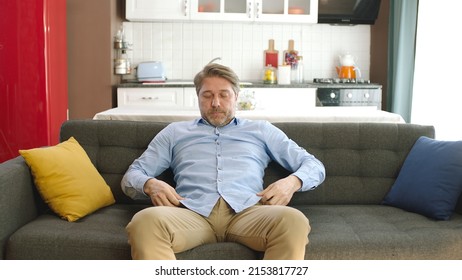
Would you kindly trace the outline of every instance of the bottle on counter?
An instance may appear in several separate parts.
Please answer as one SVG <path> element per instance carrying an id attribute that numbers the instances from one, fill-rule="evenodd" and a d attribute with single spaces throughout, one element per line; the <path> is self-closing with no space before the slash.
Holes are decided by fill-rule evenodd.
<path id="1" fill-rule="evenodd" d="M 291 82 L 296 83 L 297 83 L 298 77 L 298 57 L 299 57 L 298 53 L 299 52 L 294 49 L 294 40 L 290 39 L 292 40 L 289 40 L 289 44 L 288 49 L 284 51 L 284 59 L 283 64 L 290 65 L 291 67 Z"/>
<path id="2" fill-rule="evenodd" d="M 304 71 L 303 56 L 298 56 L 297 59 L 298 64 L 297 65 L 297 73 L 296 82 L 299 83 L 303 83 L 304 81 Z"/>
<path id="3" fill-rule="evenodd" d="M 270 65 L 276 68 L 278 67 L 278 56 L 279 52 L 274 48 L 274 40 L 272 39 L 270 39 L 268 49 L 264 51 L 264 65 L 265 67 Z"/>

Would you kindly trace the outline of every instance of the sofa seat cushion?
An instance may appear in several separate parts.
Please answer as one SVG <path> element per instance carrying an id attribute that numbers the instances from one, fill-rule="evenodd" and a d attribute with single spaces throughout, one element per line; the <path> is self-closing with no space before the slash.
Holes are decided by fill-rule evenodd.
<path id="1" fill-rule="evenodd" d="M 247 247 L 243 245 L 237 243 L 231 242 L 219 242 L 215 243 L 205 244 L 184 252 L 176 254 L 177 260 L 247 260 L 262 259 L 264 253 L 254 251 Z"/>
<path id="2" fill-rule="evenodd" d="M 310 242 L 306 254 L 305 259 L 437 259 L 462 259 L 462 215 L 455 214 L 450 221 L 436 221 L 421 215 L 388 206 L 374 205 L 346 205 L 342 206 L 326 205 L 298 207 L 308 216 L 312 228 L 309 237 Z"/>
<path id="3" fill-rule="evenodd" d="M 296 207 L 308 216 L 312 228 L 309 237 L 310 242 L 305 255 L 305 259 L 462 259 L 462 215 L 456 214 L 448 221 L 436 221 L 421 215 L 384 205 L 315 205 Z M 6 259 L 82 259 L 86 260 L 99 259 L 109 260 L 116 259 L 130 259 L 130 247 L 127 241 L 125 227 L 137 211 L 143 209 L 147 205 L 126 205 L 116 204 L 99 210 L 76 222 L 69 223 L 54 215 L 42 215 L 21 228 L 10 237 L 7 243 Z M 260 259 L 262 254 L 235 243 L 216 243 L 203 245 L 177 255 L 177 259 L 221 259 Z"/>
<path id="4" fill-rule="evenodd" d="M 127 205 L 115 204 L 101 209 L 75 222 L 71 223 L 61 219 L 53 214 L 43 214 L 21 228 L 12 235 L 7 242 L 6 259 L 45 259 L 58 260 L 65 259 L 69 260 L 82 259 L 88 260 L 95 259 L 130 259 L 130 247 L 127 241 L 125 227 L 131 219 L 134 214 L 146 206 L 144 205 Z"/>
<path id="5" fill-rule="evenodd" d="M 65 260 L 92 260 L 96 259 L 107 260 L 120 259 L 124 260 L 131 259 L 130 249 L 125 228 L 134 214 L 147 206 L 143 205 L 133 205 L 116 204 L 99 210 L 75 222 L 71 223 L 61 219 L 53 214 L 44 214 L 22 227 L 8 239 L 6 253 L 6 259 L 25 259 L 30 260 L 34 259 Z M 234 243 L 218 243 L 214 244 L 208 244 L 177 254 L 177 259 L 253 259 L 261 257 L 260 253 L 253 251 L 242 245 Z"/>

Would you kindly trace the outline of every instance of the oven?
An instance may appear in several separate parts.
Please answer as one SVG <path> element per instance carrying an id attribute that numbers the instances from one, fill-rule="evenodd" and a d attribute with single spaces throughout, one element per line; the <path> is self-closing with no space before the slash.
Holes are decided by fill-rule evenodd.
<path id="1" fill-rule="evenodd" d="M 338 79 L 314 79 L 314 83 L 319 85 L 317 88 L 317 99 L 316 106 L 364 106 L 375 107 L 379 110 L 381 110 L 382 93 L 381 86 L 377 84 L 372 84 L 368 81 L 361 80 L 361 82 L 351 81 L 346 82 Z"/>

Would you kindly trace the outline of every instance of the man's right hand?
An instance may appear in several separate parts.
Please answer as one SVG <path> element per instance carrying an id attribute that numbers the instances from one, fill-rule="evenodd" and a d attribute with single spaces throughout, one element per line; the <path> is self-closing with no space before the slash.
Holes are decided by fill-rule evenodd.
<path id="1" fill-rule="evenodd" d="M 152 178 L 145 182 L 143 190 L 151 199 L 153 205 L 158 206 L 168 206 L 177 207 L 181 205 L 179 201 L 185 199 L 177 193 L 173 187 L 163 181 Z"/>

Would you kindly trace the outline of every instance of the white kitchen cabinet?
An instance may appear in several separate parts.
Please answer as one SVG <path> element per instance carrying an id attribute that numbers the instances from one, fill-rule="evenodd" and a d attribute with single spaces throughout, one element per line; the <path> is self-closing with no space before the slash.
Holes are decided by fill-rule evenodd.
<path id="1" fill-rule="evenodd" d="M 254 15 L 253 9 L 255 0 L 191 0 L 191 20 L 202 20 L 225 21 L 253 21 Z"/>
<path id="2" fill-rule="evenodd" d="M 191 0 L 191 19 L 200 20 L 240 21 L 273 22 L 286 22 L 309 23 L 317 23 L 318 0 Z"/>
<path id="3" fill-rule="evenodd" d="M 161 0 L 126 0 L 126 19 L 132 21 L 145 21 L 168 20 L 188 20 L 190 17 L 189 11 L 190 11 L 190 0 L 167 0 L 169 1 Z"/>
<path id="4" fill-rule="evenodd" d="M 302 23 L 317 23 L 318 7 L 318 0 L 255 0 L 256 4 L 255 10 L 256 14 L 256 21 L 265 22 L 279 22 Z"/>
<path id="5" fill-rule="evenodd" d="M 184 109 L 190 110 L 188 109 L 198 110 L 198 100 L 195 87 L 185 87 L 184 90 L 183 95 L 184 93 L 184 101 L 183 103 Z"/>
<path id="6" fill-rule="evenodd" d="M 255 96 L 256 106 L 256 110 L 275 111 L 285 111 L 289 112 L 298 111 L 305 111 L 316 107 L 316 88 L 245 88 L 240 90 L 242 94 L 249 91 Z"/>
<path id="7" fill-rule="evenodd" d="M 255 97 L 256 105 L 256 110 L 267 110 L 271 111 L 292 110 L 300 111 L 305 110 L 308 108 L 314 108 L 316 105 L 316 88 L 256 88 L 251 87 L 247 88 L 242 88 L 240 95 L 249 94 L 249 93 Z M 184 95 L 184 109 L 198 109 L 198 102 L 195 88 L 185 88 Z"/>
<path id="8" fill-rule="evenodd" d="M 134 88 L 117 88 L 117 99 L 118 107 L 133 106 L 145 106 L 150 108 L 167 109 L 183 109 L 184 103 L 184 91 L 183 87 L 153 87 L 141 88 L 138 87 Z"/>
<path id="9" fill-rule="evenodd" d="M 122 87 L 117 89 L 117 99 L 118 107 L 138 107 L 151 108 L 176 111 L 181 110 L 198 110 L 198 104 L 197 95 L 194 87 Z M 256 104 L 255 110 L 273 112 L 279 112 L 284 111 L 288 112 L 301 111 L 305 111 L 316 107 L 316 88 L 292 88 L 288 87 L 282 88 L 257 88 L 250 87 L 241 89 L 241 94 L 251 93 L 255 98 Z"/>
<path id="10" fill-rule="evenodd" d="M 132 21 L 152 21 L 175 20 L 202 20 L 225 21 L 256 22 L 279 22 L 302 23 L 317 23 L 318 4 L 318 0 L 171 0 L 167 1 L 161 0 L 126 0 L 126 19 Z"/>

